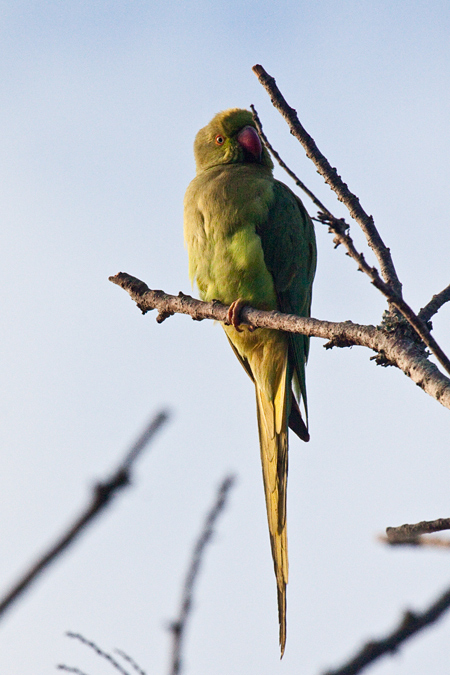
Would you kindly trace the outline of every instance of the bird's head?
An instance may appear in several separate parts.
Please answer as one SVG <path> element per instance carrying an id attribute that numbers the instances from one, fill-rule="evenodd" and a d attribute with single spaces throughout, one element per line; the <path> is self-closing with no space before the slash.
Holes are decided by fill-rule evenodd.
<path id="1" fill-rule="evenodd" d="M 273 164 L 268 152 L 262 143 L 255 126 L 252 115 L 249 111 L 235 108 L 220 112 L 212 119 L 210 123 L 199 131 L 194 142 L 194 151 L 197 169 L 197 173 L 218 165 L 251 163 L 273 168 Z"/>

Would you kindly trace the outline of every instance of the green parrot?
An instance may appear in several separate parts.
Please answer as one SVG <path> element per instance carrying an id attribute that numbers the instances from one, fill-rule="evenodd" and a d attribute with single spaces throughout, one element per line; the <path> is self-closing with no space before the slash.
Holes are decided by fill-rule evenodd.
<path id="1" fill-rule="evenodd" d="M 313 224 L 299 198 L 285 185 L 273 177 L 273 163 L 257 132 L 251 112 L 243 109 L 230 109 L 219 113 L 197 134 L 194 145 L 196 176 L 189 185 L 184 199 L 184 234 L 189 256 L 189 272 L 192 283 L 196 282 L 203 301 L 217 300 L 230 306 L 227 324 L 222 324 L 234 352 L 255 385 L 260 446 L 265 496 L 272 554 L 277 584 L 280 646 L 283 657 L 286 638 L 286 586 L 288 578 L 286 503 L 288 460 L 288 426 L 304 441 L 309 441 L 309 433 L 298 404 L 302 401 L 307 422 L 305 368 L 310 340 L 305 336 L 239 324 L 239 312 L 243 304 L 264 310 L 278 310 L 303 316 L 310 316 L 312 284 L 316 265 L 316 248 Z"/>

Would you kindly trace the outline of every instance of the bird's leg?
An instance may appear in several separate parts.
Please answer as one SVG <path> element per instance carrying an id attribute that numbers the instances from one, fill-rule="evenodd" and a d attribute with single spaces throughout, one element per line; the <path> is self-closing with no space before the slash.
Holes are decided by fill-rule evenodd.
<path id="1" fill-rule="evenodd" d="M 235 328 L 239 332 L 244 332 L 239 326 L 241 325 L 239 320 L 239 316 L 241 309 L 245 306 L 246 302 L 242 298 L 238 298 L 238 299 L 232 302 L 227 313 L 227 322 Z M 248 330 L 252 333 L 255 329 L 255 327 L 251 325 L 247 325 Z"/>

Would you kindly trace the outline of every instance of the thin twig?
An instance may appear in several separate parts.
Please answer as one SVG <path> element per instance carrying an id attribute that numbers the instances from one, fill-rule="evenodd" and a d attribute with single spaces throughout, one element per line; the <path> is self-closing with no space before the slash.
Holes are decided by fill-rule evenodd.
<path id="1" fill-rule="evenodd" d="M 381 280 L 378 270 L 374 267 L 369 266 L 365 260 L 364 255 L 356 250 L 354 243 L 348 232 L 349 226 L 344 219 L 338 219 L 331 212 L 314 194 L 297 176 L 287 165 L 282 159 L 277 151 L 273 148 L 263 130 L 262 125 L 254 105 L 251 105 L 254 121 L 263 142 L 281 166 L 302 190 L 310 197 L 313 202 L 320 210 L 316 220 L 328 226 L 330 232 L 335 235 L 334 242 L 336 247 L 342 244 L 346 249 L 349 256 L 357 262 L 359 270 L 367 274 L 370 278 L 372 282 L 389 300 L 398 299 L 396 295 L 394 296 L 390 287 Z"/>
<path id="2" fill-rule="evenodd" d="M 328 671 L 323 675 L 355 675 L 363 670 L 367 666 L 377 659 L 386 654 L 394 654 L 405 641 L 421 630 L 430 625 L 442 616 L 442 615 L 450 606 L 450 589 L 444 593 L 426 610 L 422 613 L 414 613 L 410 611 L 406 611 L 398 627 L 389 635 L 379 640 L 374 640 L 366 643 L 358 654 L 343 666 L 335 670 Z"/>
<path id="3" fill-rule="evenodd" d="M 276 311 L 268 312 L 244 306 L 239 315 L 242 324 L 275 329 L 327 339 L 326 348 L 335 347 L 363 346 L 375 351 L 377 364 L 396 366 L 416 384 L 445 407 L 450 409 L 450 379 L 439 370 L 427 357 L 422 347 L 398 331 L 389 332 L 380 327 L 357 324 L 350 321 L 332 322 L 286 314 Z M 204 303 L 180 292 L 178 296 L 170 295 L 160 290 L 150 290 L 145 283 L 126 273 L 118 273 L 109 280 L 125 290 L 143 313 L 157 309 L 159 313 L 156 319 L 159 323 L 175 313 L 187 314 L 195 320 L 210 319 L 226 323 L 228 307 L 217 302 Z"/>
<path id="4" fill-rule="evenodd" d="M 11 588 L 0 602 L 0 618 L 11 605 L 32 583 L 74 540 L 98 514 L 102 512 L 119 490 L 130 483 L 130 472 L 132 464 L 142 450 L 150 441 L 168 418 L 168 413 L 164 411 L 157 414 L 150 423 L 113 474 L 109 479 L 94 486 L 89 504 L 75 521 L 46 553 L 39 558 L 15 585 Z"/>
<path id="5" fill-rule="evenodd" d="M 336 218 L 331 212 L 297 176 L 286 164 L 268 140 L 262 128 L 261 122 L 254 106 L 251 105 L 254 120 L 259 133 L 265 145 L 277 160 L 281 166 L 302 190 L 310 197 L 313 202 L 320 210 L 317 219 L 320 222 L 327 225 L 330 232 L 335 235 L 334 240 L 335 246 L 343 245 L 347 251 L 348 256 L 357 262 L 359 271 L 361 271 L 368 275 L 373 285 L 385 295 L 389 302 L 396 303 L 401 302 L 404 309 L 411 316 L 412 311 L 397 294 L 392 291 L 391 287 L 382 280 L 377 269 L 366 262 L 364 255 L 356 250 L 353 240 L 348 232 L 349 227 L 345 220 Z M 418 327 L 422 330 L 422 325 Z"/>
<path id="6" fill-rule="evenodd" d="M 86 675 L 88 674 L 83 671 L 82 671 L 76 667 L 74 667 L 68 666 L 64 664 L 60 664 L 56 666 L 57 669 L 74 674 L 75 675 Z"/>
<path id="7" fill-rule="evenodd" d="M 329 216 L 333 217 L 331 213 L 328 209 L 316 196 L 298 177 L 288 166 L 273 147 L 269 141 L 263 130 L 262 124 L 254 105 L 252 103 L 250 107 L 252 111 L 254 121 L 259 134 L 264 144 L 275 158 L 279 164 L 288 174 L 294 181 L 299 188 L 307 194 L 312 201 L 318 208 Z"/>
<path id="8" fill-rule="evenodd" d="M 386 536 L 390 543 L 401 543 L 415 538 L 421 535 L 450 529 L 450 518 L 441 518 L 433 521 L 424 521 L 414 524 L 405 524 L 401 526 L 386 528 Z"/>
<path id="9" fill-rule="evenodd" d="M 348 233 L 350 227 L 343 218 L 337 219 L 331 212 L 303 182 L 298 177 L 283 160 L 269 141 L 263 130 L 262 124 L 254 105 L 252 103 L 250 106 L 255 124 L 262 141 L 280 165 L 293 180 L 299 188 L 305 192 L 312 201 L 319 209 L 318 217 L 312 219 L 325 224 L 329 227 L 329 232 L 335 234 L 334 242 L 336 247 L 343 244 L 351 257 L 355 258 L 360 266 L 361 271 L 368 273 L 368 270 L 373 268 L 362 269 L 360 261 L 364 257 L 357 253 L 352 240 Z"/>
<path id="10" fill-rule="evenodd" d="M 181 670 L 181 658 L 182 644 L 185 636 L 188 619 L 192 609 L 194 585 L 204 556 L 204 549 L 211 539 L 218 518 L 223 511 L 225 507 L 228 494 L 235 481 L 234 476 L 229 476 L 224 479 L 219 488 L 215 503 L 207 516 L 200 536 L 194 547 L 193 554 L 183 587 L 181 605 L 178 619 L 172 623 L 170 627 L 173 635 L 173 641 L 170 671 L 171 675 L 177 675 Z"/>
<path id="11" fill-rule="evenodd" d="M 360 269 L 368 274 L 373 283 L 388 300 L 403 316 L 409 323 L 445 369 L 450 375 L 450 360 L 433 337 L 425 324 L 402 298 L 402 287 L 395 270 L 389 248 L 385 246 L 374 223 L 373 217 L 368 215 L 361 206 L 358 198 L 348 188 L 326 158 L 320 151 L 312 138 L 300 123 L 296 111 L 288 105 L 276 84 L 275 79 L 268 74 L 261 65 L 256 65 L 252 68 L 260 82 L 268 92 L 275 108 L 279 110 L 290 126 L 290 131 L 304 147 L 307 155 L 314 163 L 318 171 L 348 209 L 351 215 L 360 226 L 366 236 L 367 242 L 374 252 L 379 262 L 384 282 L 380 277 L 378 271 L 366 263 L 363 255 L 356 252 L 352 242 L 349 250 L 351 257 L 358 261 Z M 345 245 L 347 235 L 338 233 L 338 240 Z"/>
<path id="12" fill-rule="evenodd" d="M 298 139 L 303 146 L 307 155 L 314 163 L 318 171 L 325 181 L 337 195 L 339 200 L 345 204 L 351 215 L 358 223 L 366 236 L 369 245 L 373 250 L 379 262 L 383 278 L 396 294 L 401 297 L 401 285 L 394 267 L 390 252 L 382 240 L 373 222 L 373 217 L 368 215 L 361 206 L 358 198 L 348 188 L 337 173 L 336 169 L 331 166 L 326 158 L 320 151 L 312 138 L 300 123 L 296 111 L 288 105 L 276 84 L 275 79 L 268 74 L 260 64 L 253 66 L 254 72 L 271 97 L 271 102 L 287 121 L 290 127 L 291 134 Z"/>
<path id="13" fill-rule="evenodd" d="M 67 637 L 75 639 L 80 641 L 83 645 L 87 646 L 95 652 L 99 656 L 107 661 L 119 672 L 123 675 L 130 675 L 130 673 L 121 666 L 121 664 L 116 661 L 112 655 L 107 652 L 103 650 L 94 642 L 89 640 L 82 635 L 78 633 L 66 632 Z"/>
<path id="14" fill-rule="evenodd" d="M 146 673 L 133 658 L 120 649 L 115 649 L 114 651 L 122 657 L 126 662 L 130 664 L 133 669 L 139 674 L 137 675 L 146 675 Z"/>
<path id="15" fill-rule="evenodd" d="M 450 301 L 450 284 L 439 293 L 433 296 L 430 302 L 423 308 L 419 311 L 418 316 L 421 320 L 425 323 L 430 320 L 433 315 L 435 315 L 444 304 Z"/>

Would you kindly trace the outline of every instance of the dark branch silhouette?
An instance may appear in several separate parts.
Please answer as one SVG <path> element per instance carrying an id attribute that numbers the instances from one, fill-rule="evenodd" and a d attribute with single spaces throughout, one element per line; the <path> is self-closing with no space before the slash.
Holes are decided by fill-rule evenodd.
<path id="1" fill-rule="evenodd" d="M 139 674 L 137 675 L 146 675 L 146 673 L 136 662 L 132 657 L 127 654 L 122 650 L 118 649 L 114 649 L 115 653 L 119 654 L 126 662 L 130 664 L 133 669 Z"/>
<path id="2" fill-rule="evenodd" d="M 178 619 L 170 624 L 170 629 L 173 635 L 173 642 L 171 662 L 171 674 L 175 675 L 179 673 L 181 668 L 181 651 L 188 621 L 192 608 L 194 587 L 204 555 L 205 548 L 210 541 L 214 533 L 214 528 L 220 515 L 225 507 L 229 492 L 235 481 L 234 476 L 228 476 L 220 484 L 214 504 L 207 516 L 200 536 L 194 547 L 193 554 L 183 588 L 181 606 Z M 67 632 L 67 636 L 77 640 L 94 651 L 98 655 L 107 661 L 123 675 L 131 675 L 110 653 L 100 648 L 95 642 L 89 640 L 79 633 Z M 139 666 L 133 658 L 120 649 L 114 649 L 116 653 L 129 664 L 138 675 L 146 675 L 145 671 Z M 57 668 L 64 671 L 84 675 L 78 668 L 60 664 Z M 128 454 L 128 457 L 139 444 L 139 440 Z"/>
<path id="3" fill-rule="evenodd" d="M 215 503 L 206 518 L 203 529 L 198 540 L 195 545 L 192 557 L 186 578 L 184 583 L 180 610 L 178 619 L 171 624 L 170 628 L 173 635 L 173 643 L 171 659 L 170 675 L 179 675 L 182 663 L 181 656 L 182 647 L 185 636 L 187 624 L 192 608 L 194 586 L 203 559 L 205 547 L 210 542 L 218 518 L 223 511 L 225 507 L 228 494 L 235 481 L 234 476 L 229 476 L 224 479 L 219 488 Z"/>
<path id="4" fill-rule="evenodd" d="M 410 539 L 405 539 L 397 541 L 392 541 L 385 535 L 379 535 L 377 538 L 380 542 L 392 546 L 409 546 L 427 548 L 450 548 L 450 539 L 444 538 L 424 536 L 423 535 L 414 537 Z"/>
<path id="5" fill-rule="evenodd" d="M 359 653 L 343 666 L 335 670 L 329 670 L 323 675 L 355 675 L 363 670 L 367 666 L 377 659 L 386 654 L 392 654 L 396 652 L 403 643 L 417 633 L 433 623 L 450 607 L 450 589 L 448 589 L 426 610 L 422 613 L 406 611 L 398 627 L 390 634 L 384 638 L 367 642 L 363 647 Z"/>
<path id="6" fill-rule="evenodd" d="M 75 675 L 89 675 L 83 671 L 82 671 L 76 667 L 72 667 L 64 665 L 65 664 L 61 664 L 57 666 L 57 669 L 74 674 Z"/>
<path id="7" fill-rule="evenodd" d="M 77 640 L 94 651 L 97 655 L 109 662 L 109 664 L 115 668 L 122 675 L 131 675 L 128 671 L 124 669 L 120 663 L 109 653 L 103 650 L 94 642 L 86 638 L 82 635 L 78 633 L 67 632 L 66 635 L 70 638 Z M 64 664 L 59 664 L 56 669 L 67 671 L 65 672 L 77 672 L 77 668 L 73 669 Z"/>
<path id="8" fill-rule="evenodd" d="M 12 604 L 35 580 L 75 539 L 99 513 L 103 511 L 120 489 L 129 485 L 132 465 L 145 447 L 153 438 L 156 433 L 168 418 L 168 412 L 160 412 L 151 422 L 126 454 L 125 458 L 110 478 L 103 482 L 98 483 L 93 489 L 89 504 L 75 521 L 47 552 L 39 558 L 23 576 L 6 594 L 0 602 L 0 618 Z"/>

